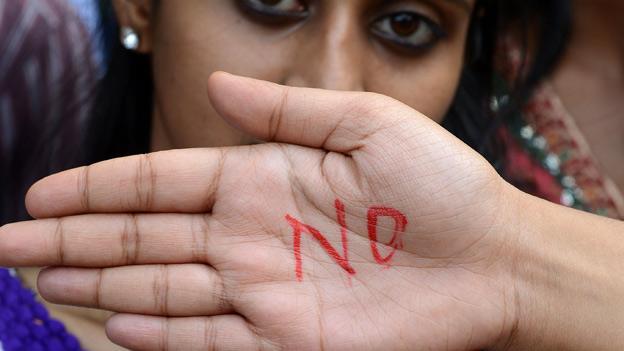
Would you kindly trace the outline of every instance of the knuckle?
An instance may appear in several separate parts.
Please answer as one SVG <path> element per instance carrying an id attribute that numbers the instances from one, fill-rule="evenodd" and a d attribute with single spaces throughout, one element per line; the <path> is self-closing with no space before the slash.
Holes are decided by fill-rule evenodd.
<path id="1" fill-rule="evenodd" d="M 92 166 L 88 165 L 83 167 L 78 178 L 77 190 L 80 195 L 80 200 L 82 209 L 86 212 L 90 212 L 91 208 L 90 179 L 90 173 Z"/>
<path id="2" fill-rule="evenodd" d="M 286 88 L 282 90 L 282 94 L 276 102 L 272 111 L 269 119 L 268 132 L 268 141 L 274 141 L 278 138 L 283 120 L 285 117 L 285 110 L 288 104 L 290 88 Z"/>
<path id="3" fill-rule="evenodd" d="M 164 318 L 166 319 L 162 319 L 160 325 L 161 329 L 158 349 L 162 351 L 166 351 L 170 349 L 170 333 L 172 333 L 170 324 L 169 323 L 168 319 Z"/>
<path id="4" fill-rule="evenodd" d="M 150 210 L 153 204 L 154 188 L 154 184 L 156 179 L 156 175 L 152 160 L 152 156 L 149 154 L 143 154 L 138 157 L 137 162 L 137 169 L 134 180 L 137 204 L 141 209 Z"/>
<path id="5" fill-rule="evenodd" d="M 93 305 L 97 308 L 102 308 L 103 281 L 104 277 L 104 270 L 102 269 L 98 269 L 96 273 L 96 277 L 94 282 L 93 293 Z"/>
<path id="6" fill-rule="evenodd" d="M 64 265 L 66 261 L 66 249 L 65 236 L 65 232 L 64 219 L 60 218 L 56 220 L 56 227 L 54 237 L 55 237 L 57 261 L 60 266 Z"/>
<path id="7" fill-rule="evenodd" d="M 127 265 L 135 265 L 139 260 L 139 255 L 141 243 L 141 238 L 138 221 L 138 216 L 135 214 L 129 214 L 126 219 L 120 241 L 122 256 L 122 261 Z"/>
<path id="8" fill-rule="evenodd" d="M 214 323 L 211 319 L 207 318 L 204 321 L 204 338 L 205 348 L 210 351 L 214 351 L 218 349 L 218 344 L 217 340 L 218 336 L 218 331 Z"/>
<path id="9" fill-rule="evenodd" d="M 213 298 L 212 305 L 214 309 L 213 313 L 222 313 L 228 311 L 230 307 L 229 299 L 226 293 L 225 285 L 223 281 L 219 275 L 216 270 L 207 265 L 203 265 L 204 275 L 204 280 L 209 282 L 207 294 Z"/>
<path id="10" fill-rule="evenodd" d="M 192 217 L 191 226 L 190 230 L 192 235 L 191 258 L 193 263 L 208 263 L 208 256 L 207 252 L 209 236 L 209 225 L 207 215 L 204 214 Z"/>
<path id="11" fill-rule="evenodd" d="M 163 316 L 167 316 L 169 311 L 168 301 L 168 297 L 170 289 L 169 282 L 169 269 L 167 265 L 160 265 L 157 271 L 153 280 L 152 290 L 154 299 L 154 310 L 158 313 Z"/>

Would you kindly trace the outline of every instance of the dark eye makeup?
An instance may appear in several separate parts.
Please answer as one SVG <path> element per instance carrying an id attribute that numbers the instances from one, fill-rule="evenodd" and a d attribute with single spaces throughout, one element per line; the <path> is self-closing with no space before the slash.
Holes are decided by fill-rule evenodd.
<path id="1" fill-rule="evenodd" d="M 304 1 L 300 0 L 238 0 L 239 7 L 241 7 L 246 13 L 267 24 L 279 24 L 297 21 L 307 18 L 309 14 L 309 7 Z"/>
<path id="2" fill-rule="evenodd" d="M 447 35 L 440 25 L 426 16 L 413 11 L 398 11 L 387 13 L 374 19 L 369 25 L 369 30 L 380 40 L 387 44 L 410 53 L 420 53 L 433 46 Z M 300 21 L 306 19 L 310 14 L 308 1 L 300 0 L 236 0 L 243 11 L 259 22 L 270 25 L 281 25 Z"/>
<path id="3" fill-rule="evenodd" d="M 433 46 L 440 40 L 444 38 L 447 34 L 442 27 L 430 19 L 416 12 L 404 11 L 386 14 L 377 18 L 370 24 L 371 31 L 382 40 L 396 46 L 400 46 L 411 51 L 423 51 Z"/>

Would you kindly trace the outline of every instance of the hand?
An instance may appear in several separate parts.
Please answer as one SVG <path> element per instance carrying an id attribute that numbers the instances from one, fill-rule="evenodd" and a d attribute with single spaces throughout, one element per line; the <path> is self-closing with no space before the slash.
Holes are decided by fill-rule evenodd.
<path id="1" fill-rule="evenodd" d="M 485 160 L 429 119 L 397 101 L 376 94 L 336 92 L 286 87 L 217 72 L 209 81 L 210 98 L 221 115 L 244 131 L 271 143 L 233 148 L 178 150 L 112 160 L 51 176 L 34 185 L 27 196 L 27 208 L 37 220 L 5 226 L 0 231 L 0 266 L 57 266 L 43 271 L 38 282 L 42 295 L 52 302 L 100 308 L 122 313 L 108 321 L 107 331 L 112 341 L 135 350 L 274 349 L 313 350 L 403 350 L 426 349 L 475 350 L 506 341 L 516 320 L 514 288 L 507 272 L 511 271 L 505 252 L 507 240 L 504 229 L 512 190 Z"/>

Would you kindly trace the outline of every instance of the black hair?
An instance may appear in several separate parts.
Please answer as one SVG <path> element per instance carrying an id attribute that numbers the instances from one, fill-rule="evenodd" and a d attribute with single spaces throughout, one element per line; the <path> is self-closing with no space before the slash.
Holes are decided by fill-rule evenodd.
<path id="1" fill-rule="evenodd" d="M 114 13 L 111 2 L 106 0 L 101 2 L 102 25 L 106 26 L 105 41 L 110 53 L 108 62 L 107 73 L 100 83 L 99 91 L 93 103 L 91 120 L 84 137 L 85 159 L 86 163 L 91 163 L 111 158 L 148 152 L 150 143 L 153 99 L 153 86 L 151 60 L 149 56 L 131 51 L 124 48 L 119 39 L 119 31 L 115 23 Z"/>
<path id="2" fill-rule="evenodd" d="M 109 70 L 116 74 L 107 74 L 100 84 L 101 92 L 115 92 L 111 94 L 99 93 L 95 99 L 91 122 L 85 135 L 85 141 L 86 163 L 91 163 L 111 158 L 148 152 L 150 143 L 152 112 L 152 94 L 153 86 L 151 72 L 151 64 L 148 56 L 136 54 L 122 48 L 120 44 L 115 44 L 114 51 L 109 64 Z"/>
<path id="3" fill-rule="evenodd" d="M 569 38 L 571 23 L 571 0 L 486 0 L 477 2 L 468 36 L 467 62 L 462 75 L 455 99 L 442 125 L 448 130 L 484 156 L 501 172 L 504 167 L 504 148 L 497 140 L 496 131 L 505 121 L 518 113 L 531 94 L 534 87 L 553 70 L 564 51 Z M 521 73 L 511 82 L 505 80 L 500 65 L 500 56 L 507 53 L 500 52 L 501 46 L 508 39 L 515 42 L 525 56 L 520 60 L 525 63 L 520 69 Z M 498 109 L 492 109 L 493 99 L 498 99 L 500 94 L 506 95 L 507 103 Z M 501 87 L 500 81 L 505 81 L 505 87 Z"/>

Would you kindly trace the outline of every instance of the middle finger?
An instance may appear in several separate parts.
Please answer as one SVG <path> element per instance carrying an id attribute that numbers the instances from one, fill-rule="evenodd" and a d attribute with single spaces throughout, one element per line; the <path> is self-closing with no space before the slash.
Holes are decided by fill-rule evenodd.
<path id="1" fill-rule="evenodd" d="M 0 254 L 0 266 L 15 267 L 53 266 L 94 267 L 108 267 L 139 264 L 209 263 L 217 252 L 213 249 L 217 244 L 210 228 L 210 214 L 137 214 L 103 215 L 96 214 L 32 221 L 10 224 L 0 228 L 0 252 L 11 253 L 4 255 Z"/>

